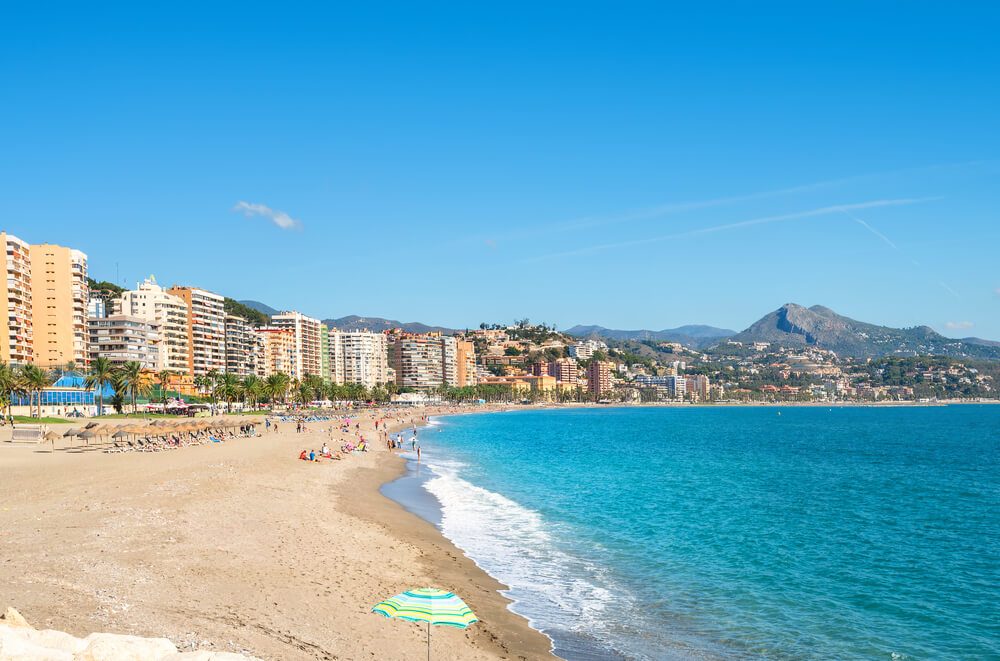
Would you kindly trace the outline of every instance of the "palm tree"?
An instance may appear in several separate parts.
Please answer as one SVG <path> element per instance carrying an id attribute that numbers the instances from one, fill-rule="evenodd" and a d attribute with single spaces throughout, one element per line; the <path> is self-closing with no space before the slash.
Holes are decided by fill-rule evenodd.
<path id="1" fill-rule="evenodd" d="M 0 360 L 0 410 L 6 409 L 7 413 L 7 417 L 12 419 L 11 408 L 14 396 L 24 394 L 24 385 L 19 372 L 6 363 Z"/>
<path id="2" fill-rule="evenodd" d="M 265 384 L 257 375 L 247 375 L 242 382 L 242 390 L 245 402 L 250 406 L 255 407 L 259 400 L 265 393 Z"/>
<path id="3" fill-rule="evenodd" d="M 241 387 L 240 381 L 236 375 L 227 372 L 220 375 L 216 380 L 216 385 L 212 394 L 226 401 L 227 412 L 231 412 L 231 402 L 240 395 Z"/>
<path id="4" fill-rule="evenodd" d="M 85 377 L 84 382 L 85 387 L 90 390 L 97 389 L 98 405 L 98 415 L 103 415 L 103 392 L 106 385 L 111 385 L 113 380 L 114 373 L 114 369 L 109 360 L 105 357 L 98 357 L 92 361 L 90 369 Z"/>
<path id="5" fill-rule="evenodd" d="M 264 384 L 264 393 L 269 397 L 272 402 L 280 400 L 283 404 L 290 384 L 290 379 L 288 375 L 278 372 L 267 377 Z"/>
<path id="6" fill-rule="evenodd" d="M 163 411 L 166 412 L 168 394 L 167 391 L 171 379 L 175 376 L 175 372 L 168 369 L 164 369 L 157 373 L 157 379 L 160 385 L 163 402 Z"/>
<path id="7" fill-rule="evenodd" d="M 141 363 L 137 361 L 128 361 L 122 365 L 118 372 L 125 392 L 131 401 L 132 407 L 132 411 L 136 412 L 137 397 L 141 395 L 148 395 L 151 391 L 151 385 L 143 372 L 143 368 Z"/>
<path id="8" fill-rule="evenodd" d="M 21 378 L 25 387 L 29 394 L 29 412 L 32 405 L 31 393 L 37 393 L 37 417 L 41 417 L 42 391 L 52 383 L 50 376 L 46 371 L 30 363 L 21 367 Z"/>

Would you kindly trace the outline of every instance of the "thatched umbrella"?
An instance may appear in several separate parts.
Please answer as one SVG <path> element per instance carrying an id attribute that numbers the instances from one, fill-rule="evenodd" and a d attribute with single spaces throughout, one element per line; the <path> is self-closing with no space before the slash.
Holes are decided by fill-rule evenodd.
<path id="1" fill-rule="evenodd" d="M 94 432 L 88 429 L 81 432 L 78 436 L 86 441 L 86 444 L 89 445 L 89 439 L 98 436 Z"/>
<path id="2" fill-rule="evenodd" d="M 126 438 L 131 434 L 123 428 L 113 434 L 112 433 L 112 438 L 117 439 Z"/>
<path id="3" fill-rule="evenodd" d="M 95 421 L 92 421 L 85 425 L 84 429 L 91 429 L 95 427 L 99 426 L 99 423 Z"/>
<path id="4" fill-rule="evenodd" d="M 62 436 L 65 437 L 75 436 L 79 434 L 80 430 L 76 428 L 71 428 L 66 431 Z"/>
<path id="5" fill-rule="evenodd" d="M 44 440 L 50 441 L 52 445 L 52 449 L 54 450 L 54 442 L 63 436 L 57 432 L 53 431 L 48 431 L 44 436 Z"/>

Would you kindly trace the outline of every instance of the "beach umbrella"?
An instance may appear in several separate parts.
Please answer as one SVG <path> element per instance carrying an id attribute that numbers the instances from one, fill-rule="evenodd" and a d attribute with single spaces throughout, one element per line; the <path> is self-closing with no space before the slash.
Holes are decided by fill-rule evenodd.
<path id="1" fill-rule="evenodd" d="M 464 629 L 478 621 L 473 612 L 462 599 L 450 592 L 434 588 L 420 588 L 407 591 L 389 598 L 373 607 L 372 612 L 391 618 L 396 618 L 413 622 L 427 622 L 427 659 L 431 659 L 431 625 L 438 625 Z"/>
<path id="2" fill-rule="evenodd" d="M 125 429 L 121 429 L 113 434 L 112 433 L 112 438 L 117 439 L 125 438 L 130 435 Z"/>
<path id="3" fill-rule="evenodd" d="M 52 445 L 54 451 L 54 442 L 63 436 L 57 432 L 53 431 L 48 431 L 44 436 L 44 440 L 49 441 Z"/>
<path id="4" fill-rule="evenodd" d="M 79 434 L 80 430 L 76 428 L 72 428 L 68 430 L 61 436 L 66 437 L 75 436 Z"/>
<path id="5" fill-rule="evenodd" d="M 89 439 L 96 436 L 94 432 L 90 430 L 85 430 L 78 434 L 79 438 L 85 439 L 89 446 Z"/>
<path id="6" fill-rule="evenodd" d="M 91 429 L 98 426 L 99 424 L 98 422 L 94 421 L 92 421 L 85 425 L 84 429 Z"/>

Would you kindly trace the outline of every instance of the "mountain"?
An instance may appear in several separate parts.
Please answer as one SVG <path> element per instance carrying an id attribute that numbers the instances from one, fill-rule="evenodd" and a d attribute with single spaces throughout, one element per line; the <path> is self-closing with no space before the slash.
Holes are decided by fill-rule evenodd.
<path id="1" fill-rule="evenodd" d="M 594 325 L 584 326 L 578 325 L 569 329 L 564 333 L 577 337 L 600 337 L 617 340 L 672 342 L 699 349 L 716 344 L 719 340 L 736 334 L 736 331 L 703 325 L 687 325 L 672 329 L 666 329 L 657 331 L 645 330 L 624 330 L 610 329 Z"/>
<path id="2" fill-rule="evenodd" d="M 323 322 L 332 328 L 348 331 L 367 330 L 378 332 L 394 328 L 401 328 L 406 332 L 417 333 L 440 332 L 446 334 L 451 334 L 457 332 L 453 329 L 436 326 L 431 326 L 417 322 L 401 322 L 394 320 L 376 317 L 363 317 L 355 315 L 351 315 L 335 319 L 325 319 Z"/>
<path id="3" fill-rule="evenodd" d="M 257 301 L 249 300 L 241 300 L 237 302 L 250 308 L 258 311 L 270 317 L 276 314 L 280 311 L 265 304 Z"/>
<path id="4" fill-rule="evenodd" d="M 1000 360 L 1000 347 L 986 341 L 973 342 L 945 337 L 926 326 L 898 329 L 857 321 L 841 315 L 828 308 L 818 305 L 807 308 L 790 302 L 765 316 L 745 330 L 728 339 L 741 342 L 767 342 L 787 347 L 810 346 L 831 350 L 840 355 L 863 358 L 896 355 L 904 356 L 919 355 L 942 355 L 960 358 L 973 358 Z"/>

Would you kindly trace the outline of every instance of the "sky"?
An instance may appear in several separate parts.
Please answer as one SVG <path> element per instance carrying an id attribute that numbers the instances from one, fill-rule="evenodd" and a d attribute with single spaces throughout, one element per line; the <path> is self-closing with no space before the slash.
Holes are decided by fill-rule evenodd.
<path id="1" fill-rule="evenodd" d="M 128 3 L 38 3 L 7 4 L 0 25 L 0 198 L 7 231 L 29 242 L 68 245 L 87 252 L 92 276 L 130 286 L 152 273 L 163 284 L 187 284 L 324 318 L 355 314 L 460 327 L 525 318 L 566 328 L 576 324 L 660 330 L 694 322 L 741 330 L 784 303 L 821 304 L 858 320 L 900 327 L 925 324 L 948 336 L 1000 339 L 1000 4 L 986 2 L 690 3 Z"/>

